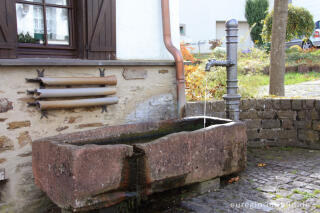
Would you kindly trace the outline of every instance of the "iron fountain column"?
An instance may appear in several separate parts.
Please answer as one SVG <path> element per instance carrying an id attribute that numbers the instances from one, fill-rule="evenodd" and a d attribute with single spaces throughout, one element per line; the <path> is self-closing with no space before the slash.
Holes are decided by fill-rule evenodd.
<path id="1" fill-rule="evenodd" d="M 227 67 L 227 94 L 223 97 L 226 102 L 226 109 L 227 117 L 230 119 L 237 121 L 239 120 L 240 109 L 239 108 L 241 96 L 238 93 L 238 81 L 237 62 L 238 32 L 238 21 L 234 19 L 232 19 L 226 22 L 226 40 L 227 56 L 227 60 L 231 62 L 231 65 Z"/>
<path id="2" fill-rule="evenodd" d="M 235 19 L 231 19 L 226 22 L 226 40 L 227 60 L 225 61 L 209 60 L 206 66 L 206 71 L 210 71 L 211 67 L 216 66 L 222 66 L 227 68 L 227 94 L 223 96 L 223 97 L 226 102 L 226 113 L 228 118 L 232 120 L 239 121 L 240 109 L 239 104 L 240 106 L 240 101 L 241 97 L 238 93 L 238 81 L 237 62 L 238 56 L 237 58 L 238 34 L 238 21 Z"/>

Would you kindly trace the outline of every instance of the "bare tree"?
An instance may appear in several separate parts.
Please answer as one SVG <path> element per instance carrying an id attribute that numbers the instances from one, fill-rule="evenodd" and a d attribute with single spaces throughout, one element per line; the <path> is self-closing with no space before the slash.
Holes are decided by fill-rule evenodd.
<path id="1" fill-rule="evenodd" d="M 284 84 L 285 66 L 285 52 L 286 30 L 288 18 L 288 0 L 274 0 L 274 12 L 272 28 L 271 52 L 270 71 L 270 85 L 269 94 L 271 95 L 284 96 L 285 94 Z"/>

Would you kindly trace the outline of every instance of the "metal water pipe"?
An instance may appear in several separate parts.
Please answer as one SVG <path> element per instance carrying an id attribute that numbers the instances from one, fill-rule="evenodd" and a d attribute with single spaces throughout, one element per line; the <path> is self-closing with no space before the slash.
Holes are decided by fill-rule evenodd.
<path id="1" fill-rule="evenodd" d="M 226 38 L 227 60 L 223 61 L 209 60 L 206 66 L 206 72 L 210 71 L 211 67 L 216 66 L 222 66 L 227 68 L 227 94 L 223 96 L 223 97 L 226 102 L 226 110 L 227 118 L 237 121 L 239 120 L 240 108 L 239 106 L 241 97 L 238 93 L 238 82 L 237 63 L 238 29 L 238 21 L 235 19 L 231 19 L 226 22 Z"/>

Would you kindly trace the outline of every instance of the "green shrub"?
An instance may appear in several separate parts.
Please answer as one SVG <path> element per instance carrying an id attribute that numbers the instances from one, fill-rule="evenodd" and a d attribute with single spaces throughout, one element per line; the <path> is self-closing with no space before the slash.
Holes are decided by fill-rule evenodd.
<path id="1" fill-rule="evenodd" d="M 226 69 L 223 67 L 215 67 L 211 69 L 213 70 L 213 71 L 206 74 L 207 76 L 207 89 L 209 93 L 210 93 L 212 98 L 217 99 L 222 99 L 223 95 L 225 95 L 227 91 L 226 88 L 226 82 L 227 78 Z"/>
<path id="2" fill-rule="evenodd" d="M 263 21 L 267 15 L 268 13 L 269 4 L 268 0 L 247 0 L 246 3 L 245 12 L 245 16 L 249 25 L 251 28 L 251 33 L 250 31 L 251 38 L 254 43 L 258 45 L 262 45 L 263 43 L 263 39 L 262 41 L 261 35 L 263 27 Z"/>
<path id="3" fill-rule="evenodd" d="M 311 55 L 315 57 L 320 57 L 320 49 L 310 52 Z"/>
<path id="4" fill-rule="evenodd" d="M 270 62 L 269 59 L 269 54 L 265 51 L 263 49 L 257 48 L 251 48 L 249 52 L 245 52 L 245 53 L 242 52 L 238 53 L 238 72 L 242 74 L 246 74 L 250 73 L 254 74 L 255 73 L 261 73 L 264 69 L 264 68 L 268 66 Z"/>
<path id="5" fill-rule="evenodd" d="M 294 45 L 289 48 L 290 50 L 300 52 L 304 50 L 298 45 Z"/>
<path id="6" fill-rule="evenodd" d="M 309 64 L 320 64 L 320 50 L 314 50 L 306 51 L 293 48 L 291 50 L 291 48 L 286 50 L 286 63 L 289 65 Z"/>
<path id="7" fill-rule="evenodd" d="M 224 48 L 219 47 L 215 49 L 212 51 L 211 59 L 212 58 L 213 58 L 217 60 L 224 59 L 226 56 L 226 49 Z"/>
<path id="8" fill-rule="evenodd" d="M 289 41 L 295 38 L 304 37 L 309 37 L 312 35 L 315 25 L 314 27 L 313 17 L 310 12 L 306 9 L 301 7 L 297 7 L 290 5 L 289 4 L 288 16 L 288 20 L 286 36 L 286 40 Z M 262 33 L 262 37 L 265 43 L 266 42 L 271 42 L 272 26 L 273 11 L 267 15 L 267 16 L 264 21 L 264 25 Z"/>

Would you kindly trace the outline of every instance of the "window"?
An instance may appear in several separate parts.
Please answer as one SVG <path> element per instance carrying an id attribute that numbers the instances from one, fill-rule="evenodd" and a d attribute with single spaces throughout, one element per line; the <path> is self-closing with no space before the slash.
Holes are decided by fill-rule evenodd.
<path id="1" fill-rule="evenodd" d="M 184 24 L 180 24 L 180 34 L 181 36 L 185 36 L 186 34 L 185 29 L 185 25 Z"/>
<path id="2" fill-rule="evenodd" d="M 0 58 L 39 57 L 50 57 L 79 58 L 107 60 L 115 59 L 115 54 L 116 48 L 115 43 L 115 4 L 116 0 L 14 0 L 0 0 Z"/>
<path id="3" fill-rule="evenodd" d="M 315 24 L 315 29 L 320 29 L 320 21 L 317 21 Z"/>
<path id="4" fill-rule="evenodd" d="M 68 0 L 16 0 L 17 37 L 18 49 L 18 54 L 23 55 L 32 55 L 37 48 L 37 54 L 42 54 L 46 56 L 50 55 L 48 50 L 57 48 L 65 51 L 55 52 L 56 56 L 66 56 L 66 50 L 69 50 L 72 56 L 75 48 L 74 44 L 72 24 L 73 22 L 73 14 L 72 1 Z"/>

